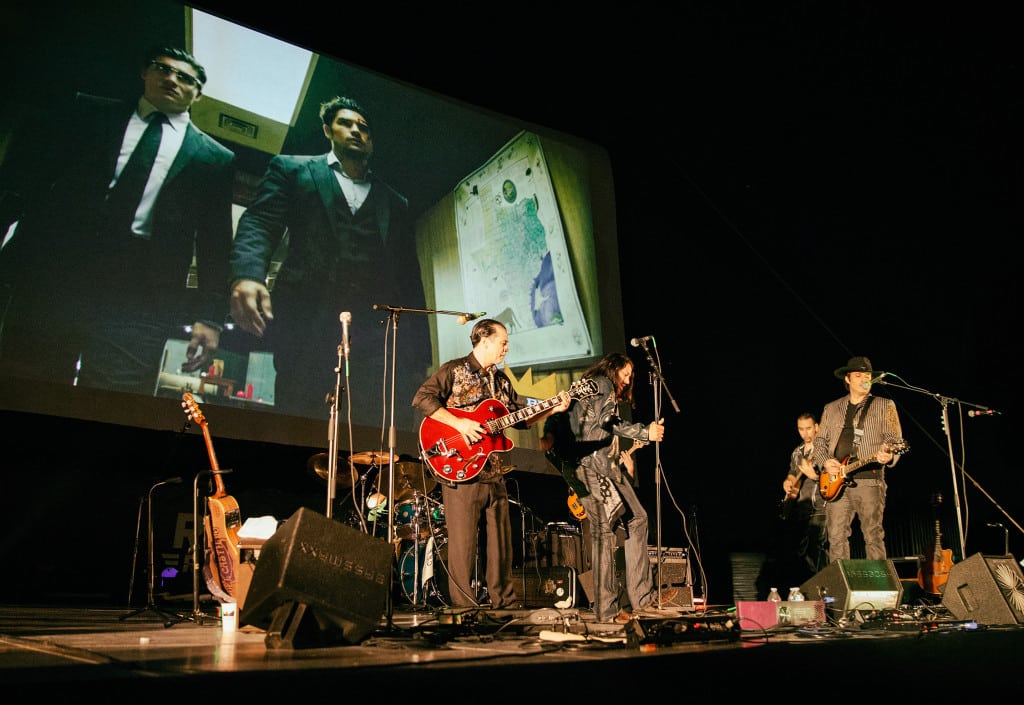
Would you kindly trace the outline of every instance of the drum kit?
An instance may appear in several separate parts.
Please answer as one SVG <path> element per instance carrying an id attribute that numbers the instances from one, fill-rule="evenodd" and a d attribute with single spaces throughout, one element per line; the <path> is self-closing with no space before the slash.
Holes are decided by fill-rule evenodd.
<path id="1" fill-rule="evenodd" d="M 337 490 L 349 490 L 355 507 L 346 523 L 380 538 L 387 538 L 389 513 L 387 507 L 391 486 L 390 480 L 392 460 L 394 467 L 393 516 L 394 542 L 398 559 L 396 590 L 400 588 L 404 599 L 416 607 L 448 606 L 450 601 L 447 588 L 447 534 L 444 505 L 440 498 L 440 487 L 433 475 L 420 461 L 395 458 L 386 452 L 362 452 L 339 458 L 338 466 L 346 470 L 337 472 L 335 482 Z M 328 478 L 328 454 L 319 452 L 308 459 L 307 468 L 326 482 Z"/>

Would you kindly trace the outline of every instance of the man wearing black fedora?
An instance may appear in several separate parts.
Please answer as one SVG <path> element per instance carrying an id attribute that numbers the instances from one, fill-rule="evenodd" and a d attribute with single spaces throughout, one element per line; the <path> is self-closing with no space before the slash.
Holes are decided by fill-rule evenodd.
<path id="1" fill-rule="evenodd" d="M 883 521 L 886 493 L 885 469 L 894 466 L 906 448 L 895 403 L 890 399 L 871 395 L 871 387 L 880 377 L 867 357 L 857 356 L 849 359 L 846 365 L 835 370 L 833 375 L 844 382 L 849 393 L 825 405 L 820 421 L 819 432 L 814 441 L 813 463 L 820 469 L 819 488 L 826 503 L 826 527 L 828 535 L 830 561 L 850 558 L 850 541 L 854 516 L 859 518 L 867 560 L 882 560 L 887 557 Z"/>

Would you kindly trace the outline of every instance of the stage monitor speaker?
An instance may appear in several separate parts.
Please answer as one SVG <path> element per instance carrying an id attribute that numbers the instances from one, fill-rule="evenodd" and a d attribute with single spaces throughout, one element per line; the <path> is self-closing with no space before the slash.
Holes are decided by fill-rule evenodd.
<path id="1" fill-rule="evenodd" d="M 944 586 L 942 603 L 958 620 L 973 620 L 982 624 L 1005 625 L 1024 623 L 1024 576 L 1019 565 L 1012 555 L 1000 556 L 985 556 L 978 553 L 952 566 Z"/>
<path id="2" fill-rule="evenodd" d="M 267 630 L 266 644 L 270 648 L 315 646 L 359 643 L 377 627 L 386 610 L 391 574 L 392 546 L 383 539 L 373 537 L 305 508 L 300 508 L 264 543 L 246 597 L 240 617 L 240 625 L 253 625 Z"/>
<path id="3" fill-rule="evenodd" d="M 800 586 L 801 591 L 807 600 L 822 600 L 832 610 L 873 610 L 896 609 L 901 605 L 903 587 L 892 560 L 841 559 L 832 563 Z"/>

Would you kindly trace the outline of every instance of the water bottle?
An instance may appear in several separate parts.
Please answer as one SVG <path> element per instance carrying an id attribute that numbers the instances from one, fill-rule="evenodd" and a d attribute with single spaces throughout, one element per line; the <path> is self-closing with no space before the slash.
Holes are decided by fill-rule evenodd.
<path id="1" fill-rule="evenodd" d="M 804 601 L 805 598 L 801 591 L 799 587 L 791 587 L 789 592 L 788 601 L 792 602 L 799 601 Z"/>
<path id="2" fill-rule="evenodd" d="M 776 587 L 771 587 L 768 597 L 768 601 L 777 603 L 782 601 L 779 593 Z"/>

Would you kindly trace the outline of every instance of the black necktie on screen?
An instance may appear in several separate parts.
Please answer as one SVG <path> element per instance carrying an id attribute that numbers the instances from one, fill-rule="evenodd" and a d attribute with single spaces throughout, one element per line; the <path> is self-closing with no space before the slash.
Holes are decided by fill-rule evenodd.
<path id="1" fill-rule="evenodd" d="M 131 231 L 132 224 L 157 154 L 162 136 L 162 128 L 167 119 L 165 113 L 153 112 L 147 126 L 118 179 L 108 196 L 110 224 L 114 232 L 122 233 Z"/>

